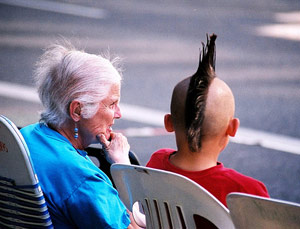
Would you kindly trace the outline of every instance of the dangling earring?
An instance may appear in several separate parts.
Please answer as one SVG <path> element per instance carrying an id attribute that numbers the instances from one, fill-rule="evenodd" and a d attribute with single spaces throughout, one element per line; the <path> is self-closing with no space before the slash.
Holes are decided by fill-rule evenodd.
<path id="1" fill-rule="evenodd" d="M 78 137 L 78 132 L 77 123 L 75 122 L 74 134 L 74 138 L 77 139 Z"/>

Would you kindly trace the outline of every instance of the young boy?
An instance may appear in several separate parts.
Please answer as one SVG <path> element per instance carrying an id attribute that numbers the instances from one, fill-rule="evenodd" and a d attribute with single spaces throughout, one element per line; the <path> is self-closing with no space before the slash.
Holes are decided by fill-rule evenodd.
<path id="1" fill-rule="evenodd" d="M 215 45 L 216 35 L 212 34 L 207 40 L 207 45 L 203 48 L 198 69 L 194 75 L 185 79 L 177 84 L 173 91 L 171 106 L 171 114 L 165 115 L 165 127 L 168 132 L 175 131 L 177 150 L 169 149 L 160 149 L 152 155 L 146 166 L 165 170 L 181 174 L 193 180 L 206 189 L 218 199 L 226 206 L 226 196 L 231 192 L 240 192 L 257 195 L 265 197 L 269 197 L 268 191 L 263 183 L 250 177 L 244 175 L 232 169 L 226 168 L 218 159 L 219 155 L 229 142 L 229 136 L 234 137 L 239 126 L 239 120 L 234 117 L 235 106 L 234 97 L 230 88 L 225 82 L 217 78 L 215 71 Z"/>

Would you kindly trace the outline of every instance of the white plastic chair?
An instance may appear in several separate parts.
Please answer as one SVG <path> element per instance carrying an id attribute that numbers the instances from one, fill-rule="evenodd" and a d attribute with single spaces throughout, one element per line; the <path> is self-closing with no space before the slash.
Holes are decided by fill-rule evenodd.
<path id="1" fill-rule="evenodd" d="M 53 228 L 49 213 L 43 194 L 41 190 L 31 162 L 29 152 L 26 144 L 21 134 L 16 126 L 8 119 L 0 114 L 0 228 Z"/>
<path id="2" fill-rule="evenodd" d="M 274 199 L 265 198 L 257 196 L 241 193 L 230 193 L 227 197 L 227 204 L 234 224 L 237 229 L 247 228 L 264 229 L 300 229 L 300 204 Z"/>
<path id="3" fill-rule="evenodd" d="M 146 218 L 146 222 L 147 228 L 207 228 L 226 228 L 224 229 L 234 228 L 228 209 L 205 189 L 193 181 L 183 176 L 173 173 L 161 170 L 154 169 L 141 166 L 115 164 L 111 166 L 111 173 L 121 199 L 129 210 L 132 211 L 132 206 L 137 202 L 142 205 Z"/>

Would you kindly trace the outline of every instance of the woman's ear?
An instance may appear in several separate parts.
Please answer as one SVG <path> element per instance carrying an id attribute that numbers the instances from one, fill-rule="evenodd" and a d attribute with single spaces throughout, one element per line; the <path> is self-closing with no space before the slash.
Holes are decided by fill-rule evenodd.
<path id="1" fill-rule="evenodd" d="M 233 137 L 235 136 L 240 124 L 240 122 L 238 118 L 233 118 L 230 122 L 228 126 L 227 131 L 226 133 L 230 136 Z"/>
<path id="2" fill-rule="evenodd" d="M 174 130 L 173 121 L 172 123 L 172 118 L 171 114 L 166 114 L 164 117 L 164 122 L 165 128 L 167 131 L 168 132 L 173 132 Z"/>
<path id="3" fill-rule="evenodd" d="M 69 113 L 71 118 L 76 122 L 78 122 L 80 120 L 81 116 L 81 103 L 78 101 L 74 100 L 70 103 L 69 108 Z"/>

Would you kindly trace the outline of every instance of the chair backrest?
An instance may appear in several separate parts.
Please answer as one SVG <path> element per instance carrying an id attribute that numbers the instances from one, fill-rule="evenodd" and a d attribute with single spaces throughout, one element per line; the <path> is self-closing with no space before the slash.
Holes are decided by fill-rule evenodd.
<path id="1" fill-rule="evenodd" d="M 132 206 L 137 202 L 142 205 L 146 218 L 146 222 L 147 228 L 217 228 L 234 228 L 233 223 L 231 219 L 227 208 L 206 190 L 192 180 L 180 175 L 166 171 L 149 168 L 142 166 L 115 164 L 111 165 L 111 173 L 121 199 L 129 210 L 132 211 Z"/>
<path id="2" fill-rule="evenodd" d="M 227 204 L 234 224 L 237 229 L 242 228 L 249 228 L 264 229 L 268 228 L 277 229 L 295 228 L 300 229 L 300 204 L 280 200 L 267 198 L 241 193 L 230 193 L 227 197 Z"/>
<path id="3" fill-rule="evenodd" d="M 47 206 L 31 161 L 27 146 L 18 128 L 8 119 L 0 114 L 0 228 L 53 228 Z"/>

